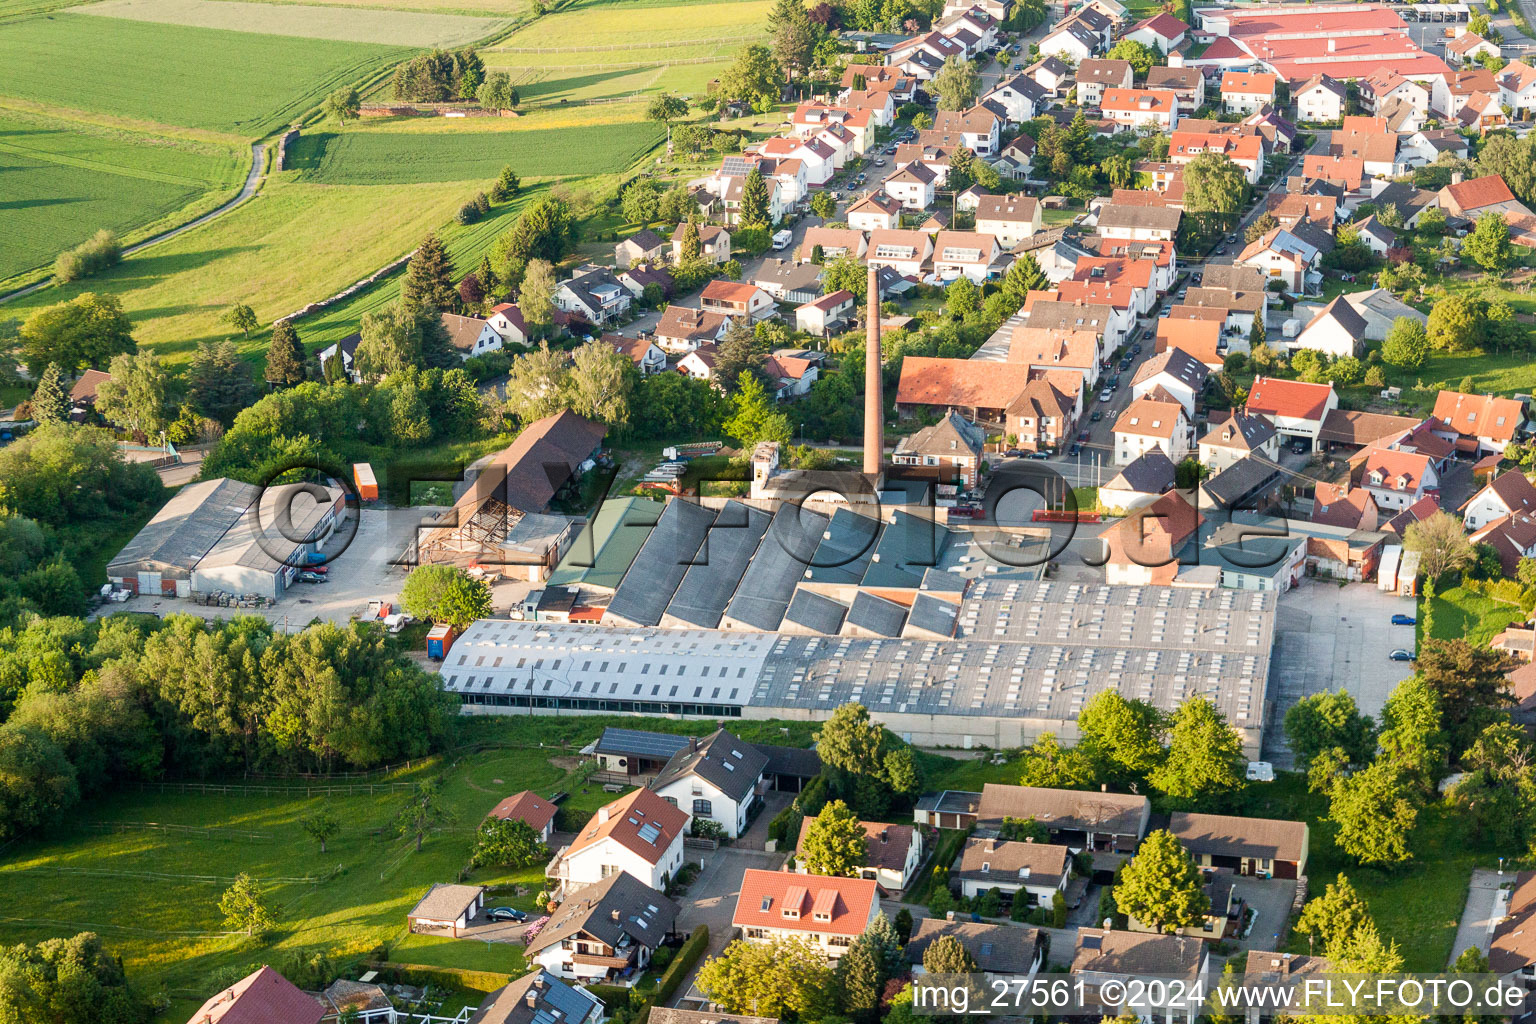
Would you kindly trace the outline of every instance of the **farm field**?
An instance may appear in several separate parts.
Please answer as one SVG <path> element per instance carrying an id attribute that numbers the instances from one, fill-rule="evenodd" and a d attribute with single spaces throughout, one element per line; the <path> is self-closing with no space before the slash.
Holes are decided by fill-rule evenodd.
<path id="1" fill-rule="evenodd" d="M 10 22 L 0 34 L 0 94 L 54 107 L 95 111 L 164 124 L 220 131 L 255 139 L 284 124 L 319 102 L 330 89 L 411 52 L 407 48 L 160 24 L 78 14 L 62 13 Z M 82 53 L 112 53 L 114 60 L 94 63 L 90 74 L 79 73 Z"/>
<path id="2" fill-rule="evenodd" d="M 71 13 L 203 28 L 352 42 L 419 47 L 458 47 L 484 39 L 509 23 L 509 19 L 377 9 L 362 15 L 346 8 L 292 4 L 278 6 L 234 0 L 106 0 L 69 9 Z"/>
<path id="3" fill-rule="evenodd" d="M 303 181 L 327 184 L 403 184 L 437 181 L 493 180 L 503 166 L 509 164 L 523 176 L 561 176 L 613 173 L 627 169 L 660 141 L 663 129 L 649 121 L 585 127 L 445 133 L 425 137 L 401 132 L 348 131 L 305 135 L 290 149 L 291 167 L 299 169 Z"/>
<path id="4" fill-rule="evenodd" d="M 237 153 L 229 147 L 116 132 L 0 111 L 0 210 L 5 211 L 7 245 L 0 246 L 0 280 L 50 262 L 62 250 L 83 241 L 100 228 L 109 228 L 124 236 L 162 220 L 211 194 L 221 199 L 238 187 L 245 173 Z"/>
<path id="5" fill-rule="evenodd" d="M 248 302 L 264 325 L 310 302 L 335 293 L 411 250 L 429 230 L 442 229 L 468 195 L 438 186 L 321 186 L 295 182 L 286 173 L 268 181 L 258 198 L 210 224 L 135 255 L 96 277 L 63 287 L 51 287 L 5 304 L 4 315 L 21 317 L 89 290 L 118 295 L 133 321 L 136 339 L 175 368 L 189 361 L 198 342 L 229 339 L 231 332 L 218 318 L 234 301 Z M 267 342 L 263 335 L 245 339 L 234 333 L 235 344 L 250 358 L 259 360 Z M 476 228 L 506 229 L 517 204 L 507 204 Z M 460 229 L 456 225 L 442 232 L 450 243 Z"/>

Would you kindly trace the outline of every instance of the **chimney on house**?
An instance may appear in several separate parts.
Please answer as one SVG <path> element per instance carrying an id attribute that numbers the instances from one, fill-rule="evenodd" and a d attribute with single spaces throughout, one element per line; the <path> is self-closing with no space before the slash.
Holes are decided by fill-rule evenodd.
<path id="1" fill-rule="evenodd" d="M 880 321 L 877 267 L 872 266 L 868 269 L 866 328 L 866 390 L 864 426 L 863 474 L 874 477 L 880 473 L 883 460 L 883 408 Z"/>
<path id="2" fill-rule="evenodd" d="M 615 922 L 619 922 L 621 918 L 621 913 L 619 909 L 616 908 L 611 910 L 611 920 Z"/>
<path id="3" fill-rule="evenodd" d="M 1452 172 L 1451 179 L 1451 184 L 1461 184 L 1464 180 L 1464 173 L 1458 170 Z"/>
<path id="4" fill-rule="evenodd" d="M 538 998 L 538 992 L 535 987 L 530 986 L 525 995 L 525 1001 L 528 1008 L 532 1010 L 537 1008 Z"/>
<path id="5" fill-rule="evenodd" d="M 597 816 L 599 824 L 604 824 L 609 820 L 610 814 L 609 808 L 606 805 L 598 809 Z"/>

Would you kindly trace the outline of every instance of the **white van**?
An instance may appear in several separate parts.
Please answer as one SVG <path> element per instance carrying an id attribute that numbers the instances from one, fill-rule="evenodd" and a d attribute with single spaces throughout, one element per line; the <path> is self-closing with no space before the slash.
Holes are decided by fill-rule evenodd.
<path id="1" fill-rule="evenodd" d="M 788 229 L 784 229 L 777 232 L 773 235 L 771 240 L 772 248 L 776 251 L 782 250 L 788 247 L 791 243 L 793 239 L 793 232 Z"/>

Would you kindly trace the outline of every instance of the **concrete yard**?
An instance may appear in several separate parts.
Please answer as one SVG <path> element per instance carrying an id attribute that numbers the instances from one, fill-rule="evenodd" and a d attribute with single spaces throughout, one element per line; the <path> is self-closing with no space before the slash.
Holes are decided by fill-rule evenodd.
<path id="1" fill-rule="evenodd" d="M 1303 698 L 1347 688 L 1363 713 L 1377 717 L 1394 687 L 1412 673 L 1412 663 L 1392 661 L 1387 656 L 1394 648 L 1414 649 L 1415 627 L 1389 625 L 1392 614 L 1416 614 L 1416 600 L 1377 590 L 1373 583 L 1348 585 L 1303 579 L 1299 586 L 1282 596 L 1277 609 L 1275 643 L 1270 665 L 1269 694 L 1272 710 L 1265 736 L 1264 756 L 1279 768 L 1291 767 L 1291 754 L 1281 728 L 1286 711 Z"/>

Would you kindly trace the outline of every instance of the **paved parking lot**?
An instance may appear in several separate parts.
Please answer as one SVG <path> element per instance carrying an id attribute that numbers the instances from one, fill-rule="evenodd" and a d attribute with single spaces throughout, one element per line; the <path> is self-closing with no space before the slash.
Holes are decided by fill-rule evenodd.
<path id="1" fill-rule="evenodd" d="M 1285 934 L 1287 922 L 1296 891 L 1296 880 L 1268 879 L 1249 877 L 1233 878 L 1235 893 L 1255 911 L 1254 923 L 1247 939 L 1238 940 L 1240 950 L 1277 950 Z"/>
<path id="2" fill-rule="evenodd" d="M 1393 613 L 1415 614 L 1415 600 L 1376 590 L 1375 584 L 1340 584 L 1304 579 L 1300 585 L 1279 598 L 1275 641 L 1270 668 L 1270 700 L 1273 710 L 1265 736 L 1264 758 L 1289 768 L 1292 759 L 1281 726 L 1286 711 L 1301 699 L 1320 693 L 1348 689 L 1362 712 L 1376 717 L 1394 687 L 1412 672 L 1412 663 L 1391 661 L 1387 655 L 1395 648 L 1414 649 L 1414 627 L 1390 625 Z"/>

